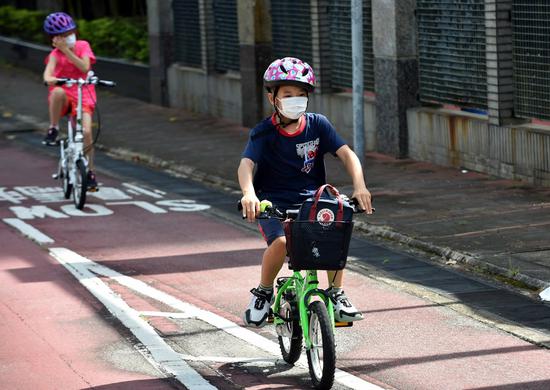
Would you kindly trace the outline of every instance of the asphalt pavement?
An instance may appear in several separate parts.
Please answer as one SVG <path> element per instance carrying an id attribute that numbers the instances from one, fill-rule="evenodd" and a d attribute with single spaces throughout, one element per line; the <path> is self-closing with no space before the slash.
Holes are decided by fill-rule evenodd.
<path id="1" fill-rule="evenodd" d="M 373 216 L 359 215 L 355 228 L 375 239 L 425 253 L 445 269 L 465 269 L 480 276 L 512 286 L 537 299 L 540 292 L 550 287 L 550 188 L 538 187 L 519 181 L 507 180 L 475 172 L 406 159 L 399 159 L 368 152 L 364 168 L 368 187 L 374 197 L 376 212 Z M 238 200 L 237 167 L 250 130 L 230 121 L 179 109 L 162 107 L 103 91 L 98 94 L 101 125 L 98 147 L 114 157 L 139 162 L 176 173 L 227 190 Z M 47 90 L 42 84 L 40 75 L 2 64 L 0 68 L 0 132 L 5 137 L 22 132 L 34 132 L 37 138 L 42 138 L 48 125 L 48 115 L 46 102 Z M 350 180 L 339 161 L 328 155 L 327 160 L 327 180 L 346 193 L 351 193 Z M 101 168 L 98 177 L 101 183 Z"/>

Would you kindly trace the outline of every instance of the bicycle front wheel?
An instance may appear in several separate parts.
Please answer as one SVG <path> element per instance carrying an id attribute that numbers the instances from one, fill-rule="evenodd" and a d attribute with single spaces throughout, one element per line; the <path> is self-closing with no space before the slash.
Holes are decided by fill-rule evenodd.
<path id="1" fill-rule="evenodd" d="M 309 335 L 311 342 L 311 346 L 307 351 L 308 364 L 310 374 L 314 387 L 318 389 L 327 389 L 332 387 L 334 381 L 336 358 L 335 344 L 333 330 L 325 304 L 320 301 L 314 301 L 309 306 Z"/>
<path id="2" fill-rule="evenodd" d="M 72 183 L 70 181 L 69 172 L 68 174 L 66 167 L 66 163 L 65 165 L 60 160 L 59 175 L 62 179 L 64 199 L 69 199 L 71 195 L 73 187 Z"/>
<path id="3" fill-rule="evenodd" d="M 281 327 L 278 331 L 278 340 L 283 359 L 290 364 L 294 364 L 300 357 L 302 349 L 302 330 L 299 319 L 298 310 L 295 303 L 282 300 L 281 308 L 284 312 L 280 313 L 287 321 L 283 324 L 277 326 Z"/>
<path id="4" fill-rule="evenodd" d="M 83 160 L 79 159 L 76 163 L 75 182 L 73 185 L 73 197 L 74 203 L 76 208 L 81 210 L 84 206 L 86 200 L 87 182 L 87 173 L 85 164 Z"/>

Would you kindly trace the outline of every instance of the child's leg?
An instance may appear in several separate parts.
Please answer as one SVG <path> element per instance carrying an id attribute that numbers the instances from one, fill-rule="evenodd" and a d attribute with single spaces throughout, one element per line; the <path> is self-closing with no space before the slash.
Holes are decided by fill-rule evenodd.
<path id="1" fill-rule="evenodd" d="M 329 288 L 332 287 L 342 288 L 343 282 L 343 271 L 345 270 L 341 270 L 337 271 L 327 271 L 327 275 L 328 283 Z"/>
<path id="2" fill-rule="evenodd" d="M 92 116 L 88 111 L 84 111 L 82 115 L 82 119 L 84 140 L 84 147 L 86 151 L 86 155 L 88 160 L 89 170 L 93 170 L 94 167 L 93 160 L 94 151 L 93 146 L 92 121 Z"/>
<path id="3" fill-rule="evenodd" d="M 68 104 L 68 99 L 66 94 L 62 87 L 56 87 L 50 92 L 49 99 L 49 110 L 50 126 L 58 128 L 60 120 Z"/>
<path id="4" fill-rule="evenodd" d="M 338 271 L 327 271 L 327 273 L 329 288 L 327 291 L 333 303 L 334 307 L 335 317 L 337 321 L 355 321 L 364 319 L 362 313 L 352 304 L 342 288 L 343 282 L 343 269 Z"/>
<path id="5" fill-rule="evenodd" d="M 259 220 L 260 229 L 265 238 L 268 243 L 268 247 L 265 251 L 262 259 L 262 263 L 260 283 L 258 287 L 251 290 L 252 296 L 249 304 L 244 313 L 243 320 L 246 325 L 251 326 L 262 327 L 266 322 L 273 299 L 273 283 L 285 260 L 286 254 L 286 241 L 281 222 L 274 219 L 268 220 Z"/>
<path id="6" fill-rule="evenodd" d="M 260 284 L 264 287 L 272 287 L 276 277 L 284 263 L 286 255 L 286 238 L 283 236 L 275 239 L 268 247 L 265 251 L 263 257 L 262 262 L 261 279 Z"/>

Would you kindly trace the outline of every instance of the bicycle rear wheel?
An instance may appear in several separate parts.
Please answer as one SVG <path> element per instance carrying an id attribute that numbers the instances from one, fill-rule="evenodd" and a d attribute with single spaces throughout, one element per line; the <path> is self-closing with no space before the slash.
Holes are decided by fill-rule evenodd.
<path id="1" fill-rule="evenodd" d="M 314 387 L 318 389 L 327 389 L 332 387 L 334 381 L 336 358 L 335 344 L 333 330 L 325 304 L 321 301 L 314 301 L 309 306 L 309 335 L 312 345 L 307 351 L 308 364 L 310 374 Z"/>
<path id="2" fill-rule="evenodd" d="M 298 309 L 296 306 L 295 302 L 286 301 L 283 296 L 281 299 L 281 308 L 279 314 L 289 321 L 277 326 L 280 327 L 277 331 L 279 344 L 283 359 L 290 364 L 294 364 L 300 357 L 302 349 L 302 338 L 303 334 L 299 319 Z"/>
<path id="3" fill-rule="evenodd" d="M 73 200 L 76 208 L 81 210 L 84 206 L 86 200 L 87 182 L 87 173 L 85 164 L 83 160 L 79 159 L 76 163 L 75 182 L 73 185 Z"/>

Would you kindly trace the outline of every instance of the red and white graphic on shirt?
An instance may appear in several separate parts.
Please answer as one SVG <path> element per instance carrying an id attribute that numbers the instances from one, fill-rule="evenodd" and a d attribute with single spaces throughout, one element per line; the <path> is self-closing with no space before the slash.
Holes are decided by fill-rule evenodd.
<path id="1" fill-rule="evenodd" d="M 317 156 L 318 146 L 319 148 L 320 138 L 304 143 L 298 144 L 296 146 L 297 155 L 304 158 L 304 164 L 301 170 L 302 172 L 309 173 L 313 169 L 315 157 Z"/>

